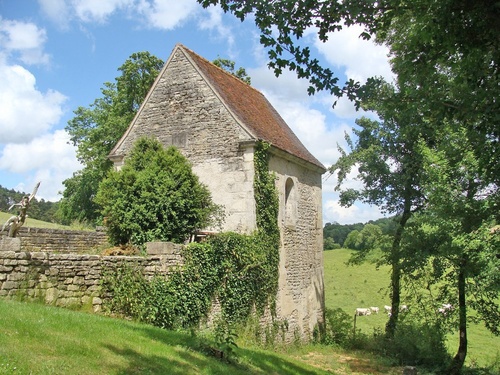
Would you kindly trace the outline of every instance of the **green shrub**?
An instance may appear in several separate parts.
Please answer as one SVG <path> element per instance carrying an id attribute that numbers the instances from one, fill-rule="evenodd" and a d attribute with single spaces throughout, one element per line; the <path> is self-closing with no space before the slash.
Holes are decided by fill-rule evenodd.
<path id="1" fill-rule="evenodd" d="M 182 244 L 195 230 L 217 224 L 222 220 L 220 207 L 213 203 L 208 188 L 200 182 L 198 178 L 192 171 L 189 161 L 174 147 L 164 148 L 157 140 L 142 138 L 137 141 L 120 171 L 111 171 L 100 184 L 95 201 L 100 207 L 110 240 L 115 245 L 130 243 L 141 245 L 149 241 L 169 241 Z"/>
<path id="2" fill-rule="evenodd" d="M 413 365 L 439 372 L 444 369 L 451 359 L 445 344 L 445 331 L 437 324 L 428 324 L 412 321 L 406 319 L 399 322 L 393 339 L 386 338 L 386 335 L 381 333 L 374 335 L 373 346 L 374 351 L 386 356 L 394 358 L 399 365 Z"/>
<path id="3" fill-rule="evenodd" d="M 315 341 L 325 345 L 334 345 L 346 348 L 351 343 L 353 326 L 352 328 L 352 320 L 351 316 L 340 308 L 335 309 L 325 309 L 325 321 L 323 325 L 318 326 L 314 333 L 314 337 Z"/>

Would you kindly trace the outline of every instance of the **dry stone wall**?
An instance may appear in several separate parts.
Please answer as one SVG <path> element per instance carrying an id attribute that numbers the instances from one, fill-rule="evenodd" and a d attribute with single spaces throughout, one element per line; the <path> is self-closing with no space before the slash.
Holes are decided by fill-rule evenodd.
<path id="1" fill-rule="evenodd" d="M 0 297 L 16 297 L 37 299 L 46 303 L 58 306 L 87 306 L 92 307 L 93 311 L 100 311 L 106 298 L 102 296 L 100 286 L 101 278 L 105 272 L 123 265 L 135 267 L 148 278 L 160 273 L 167 275 L 172 268 L 184 262 L 181 254 L 182 246 L 168 243 L 151 243 L 147 245 L 148 255 L 144 257 L 138 256 L 106 256 L 70 253 L 65 253 L 30 251 L 23 251 L 23 238 L 11 238 L 5 237 L 0 240 Z"/>
<path id="2" fill-rule="evenodd" d="M 108 246 L 108 238 L 105 232 L 100 230 L 92 231 L 51 229 L 41 228 L 21 227 L 17 235 L 21 240 L 21 251 L 34 252 L 53 252 L 90 253 L 94 253 L 98 250 Z M 6 233 L 2 232 L 0 239 L 6 237 Z"/>

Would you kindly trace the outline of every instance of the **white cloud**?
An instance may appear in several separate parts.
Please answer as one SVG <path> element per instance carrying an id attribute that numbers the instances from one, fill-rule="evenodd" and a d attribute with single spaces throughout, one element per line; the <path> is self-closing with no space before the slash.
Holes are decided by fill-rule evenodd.
<path id="1" fill-rule="evenodd" d="M 205 9 L 202 13 L 200 12 L 201 17 L 198 23 L 198 26 L 202 31 L 207 30 L 215 30 L 218 37 L 226 40 L 229 48 L 231 48 L 234 44 L 234 37 L 230 27 L 226 25 L 223 21 L 223 13 L 222 9 L 218 6 L 212 6 Z"/>
<path id="2" fill-rule="evenodd" d="M 352 78 L 356 81 L 363 82 L 367 79 L 373 76 L 381 76 L 392 82 L 393 76 L 388 59 L 389 49 L 385 46 L 376 44 L 370 40 L 364 40 L 358 36 L 364 31 L 361 26 L 354 25 L 350 27 L 345 27 L 340 31 L 328 34 L 328 40 L 325 44 L 316 38 L 315 46 L 326 58 L 329 63 L 336 67 L 340 67 L 345 68 L 345 73 L 348 78 Z"/>
<path id="3" fill-rule="evenodd" d="M 14 55 L 26 64 L 48 64 L 50 60 L 49 55 L 43 52 L 43 47 L 47 39 L 46 31 L 37 27 L 35 24 L 14 20 L 8 20 L 0 18 L 0 47 L 3 52 L 4 56 L 9 56 Z"/>
<path id="4" fill-rule="evenodd" d="M 28 142 L 37 136 L 46 132 L 59 122 L 63 113 L 63 104 L 67 98 L 59 92 L 52 90 L 43 93 L 37 90 L 35 77 L 26 69 L 18 65 L 0 65 L 0 106 L 0 144 Z"/>
<path id="5" fill-rule="evenodd" d="M 375 220 L 384 217 L 376 207 L 362 204 L 355 204 L 349 207 L 341 207 L 337 199 L 326 200 L 323 206 L 323 216 L 324 224 L 335 222 L 342 224 L 365 223 L 371 220 Z"/>
<path id="6" fill-rule="evenodd" d="M 85 22 L 105 22 L 110 15 L 119 9 L 123 9 L 132 5 L 133 0 L 108 0 L 104 1 L 100 0 L 73 0 L 72 5 L 78 19 L 79 19 Z"/>
<path id="7" fill-rule="evenodd" d="M 15 189 L 21 191 L 30 191 L 37 181 L 42 181 L 39 191 L 36 196 L 44 199 L 54 201 L 62 198 L 57 193 L 63 189 L 62 181 L 72 176 L 73 172 L 81 168 L 81 166 L 76 158 L 75 148 L 69 144 L 69 136 L 64 130 L 58 130 L 51 134 L 47 134 L 37 138 L 28 143 L 18 144 L 9 144 L 4 147 L 3 151 L 0 155 L 0 169 L 26 176 L 24 181 L 18 184 Z"/>
<path id="8" fill-rule="evenodd" d="M 87 23 L 104 23 L 108 22 L 109 18 L 119 12 L 123 12 L 123 16 L 131 19 L 150 28 L 155 28 L 163 30 L 172 30 L 189 18 L 193 17 L 197 10 L 201 8 L 195 0 L 85 0 L 39 0 L 42 11 L 54 22 L 63 28 L 67 27 L 70 21 L 75 19 Z"/>
<path id="9" fill-rule="evenodd" d="M 166 30 L 172 30 L 194 15 L 197 9 L 200 7 L 196 0 L 154 0 L 152 1 L 140 0 L 136 8 L 138 13 L 145 17 L 144 23 L 151 27 Z"/>
<path id="10" fill-rule="evenodd" d="M 69 5 L 66 0 L 38 0 L 41 9 L 43 13 L 57 25 L 62 29 L 67 29 L 70 21 L 70 9 Z"/>

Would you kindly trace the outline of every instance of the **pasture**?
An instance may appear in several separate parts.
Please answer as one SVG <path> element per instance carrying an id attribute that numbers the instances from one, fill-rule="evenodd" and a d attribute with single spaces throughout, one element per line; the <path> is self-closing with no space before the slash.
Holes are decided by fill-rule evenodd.
<path id="1" fill-rule="evenodd" d="M 353 250 L 343 249 L 324 251 L 325 306 L 330 309 L 341 308 L 354 318 L 355 308 L 379 307 L 380 311 L 378 314 L 372 314 L 368 316 L 357 316 L 356 321 L 356 327 L 364 333 L 370 334 L 378 329 L 383 330 L 388 318 L 383 309 L 384 305 L 391 305 L 388 290 L 390 270 L 387 266 L 377 269 L 373 264 L 367 263 L 355 266 L 347 266 L 346 264 Z M 469 344 L 466 365 L 470 366 L 474 364 L 484 366 L 500 359 L 500 337 L 494 337 L 484 326 L 470 324 L 468 332 L 468 338 Z M 447 343 L 450 353 L 455 354 L 458 346 L 458 338 L 456 334 L 449 336 Z"/>

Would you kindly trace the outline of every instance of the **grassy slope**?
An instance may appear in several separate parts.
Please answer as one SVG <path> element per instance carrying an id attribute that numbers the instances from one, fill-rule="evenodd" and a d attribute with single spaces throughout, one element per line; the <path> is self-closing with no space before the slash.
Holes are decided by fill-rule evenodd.
<path id="1" fill-rule="evenodd" d="M 387 290 L 389 283 L 389 267 L 382 267 L 377 271 L 374 265 L 366 263 L 359 266 L 349 266 L 345 264 L 353 251 L 343 249 L 324 252 L 325 302 L 327 308 L 340 308 L 354 316 L 354 310 L 358 307 L 378 306 L 381 310 L 378 315 L 365 316 L 357 317 L 357 327 L 366 333 L 372 333 L 374 329 L 384 329 L 387 319 L 387 315 L 383 313 L 383 305 L 390 305 L 390 300 Z M 487 365 L 500 356 L 500 337 L 495 337 L 483 325 L 470 325 L 468 332 L 469 349 L 466 364 L 470 365 L 475 362 L 480 365 Z M 458 347 L 458 335 L 452 335 L 448 341 L 449 352 L 454 354 Z"/>
<path id="2" fill-rule="evenodd" d="M 32 220 L 29 216 L 29 210 L 28 213 L 28 217 L 25 222 L 24 226 L 27 227 L 45 228 L 54 229 L 72 229 L 69 227 L 65 226 L 33 219 Z M 4 223 L 12 216 L 17 214 L 13 211 L 12 213 L 0 212 L 0 230 Z"/>
<path id="3" fill-rule="evenodd" d="M 327 373 L 291 356 L 261 350 L 237 349 L 240 364 L 229 364 L 207 355 L 207 348 L 202 345 L 199 339 L 184 333 L 167 331 L 142 324 L 85 313 L 31 303 L 24 303 L 0 299 L 0 374 L 14 373 L 21 374 L 73 374 L 211 374 L 323 374 Z"/>

